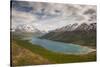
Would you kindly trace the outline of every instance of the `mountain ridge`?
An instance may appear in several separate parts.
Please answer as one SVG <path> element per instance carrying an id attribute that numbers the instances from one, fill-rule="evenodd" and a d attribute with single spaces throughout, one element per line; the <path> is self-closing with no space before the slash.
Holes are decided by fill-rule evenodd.
<path id="1" fill-rule="evenodd" d="M 80 25 L 73 30 L 74 25 L 77 26 L 77 24 L 74 24 L 73 26 L 73 24 L 59 29 L 52 31 L 46 34 L 39 38 L 43 39 L 47 39 L 61 42 L 69 43 L 73 43 L 85 46 L 90 46 L 95 47 L 96 43 L 96 23 L 92 23 L 88 25 L 89 24 L 84 23 Z"/>

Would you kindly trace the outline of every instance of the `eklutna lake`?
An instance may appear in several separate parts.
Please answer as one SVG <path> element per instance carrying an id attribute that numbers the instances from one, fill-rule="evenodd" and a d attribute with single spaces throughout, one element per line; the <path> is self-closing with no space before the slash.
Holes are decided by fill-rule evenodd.
<path id="1" fill-rule="evenodd" d="M 33 37 L 30 41 L 33 45 L 36 44 L 34 45 L 38 45 L 50 51 L 57 52 L 55 53 L 69 54 L 77 54 L 75 55 L 83 54 L 87 54 L 96 50 L 88 47 L 82 46 L 76 44 L 66 43 L 55 41 L 45 39 L 41 39 Z"/>

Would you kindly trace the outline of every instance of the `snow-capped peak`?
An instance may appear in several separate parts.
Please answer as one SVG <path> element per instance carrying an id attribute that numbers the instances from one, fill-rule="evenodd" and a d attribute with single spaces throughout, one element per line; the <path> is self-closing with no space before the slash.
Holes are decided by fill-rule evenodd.
<path id="1" fill-rule="evenodd" d="M 12 19 L 12 29 L 13 31 L 16 30 L 14 31 L 18 30 L 26 32 L 36 32 L 38 31 L 47 33 L 47 32 L 58 29 L 59 28 L 61 28 L 71 24 L 72 26 L 73 24 L 77 23 L 76 27 L 75 25 L 74 25 L 73 30 L 79 25 L 85 22 L 86 23 L 88 24 L 96 22 L 96 6 L 94 5 L 81 5 L 67 4 L 51 3 L 35 2 L 24 2 L 20 1 L 22 2 L 16 2 L 15 4 L 15 2 L 11 5 L 13 6 L 12 9 L 12 15 L 11 13 Z"/>

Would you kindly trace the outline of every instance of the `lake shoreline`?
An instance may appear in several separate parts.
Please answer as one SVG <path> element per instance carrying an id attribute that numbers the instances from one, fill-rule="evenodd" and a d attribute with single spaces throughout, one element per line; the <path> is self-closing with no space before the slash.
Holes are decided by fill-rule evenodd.
<path id="1" fill-rule="evenodd" d="M 63 43 L 64 42 L 52 41 L 52 40 L 48 40 L 48 39 L 41 39 L 41 38 L 36 38 L 34 42 L 31 41 L 32 44 L 40 44 L 40 43 L 38 43 L 38 41 L 37 40 L 40 40 L 41 44 L 43 40 L 43 42 L 47 42 L 50 43 L 50 42 L 54 42 L 49 45 L 50 47 L 53 43 L 57 42 L 57 44 L 55 44 L 53 46 L 57 45 L 56 47 L 58 47 L 59 45 L 58 43 L 60 43 L 60 46 L 63 46 L 63 44 L 67 47 L 67 45 L 64 44 L 69 44 L 74 46 L 77 46 L 81 48 L 88 49 L 88 53 L 82 53 L 80 52 L 80 53 L 69 53 L 69 52 L 63 54 L 75 54 L 76 56 L 77 54 L 80 55 L 80 54 L 83 54 L 84 55 L 84 54 L 87 54 L 94 51 L 96 51 L 96 49 L 92 49 L 92 48 L 86 46 L 78 45 L 76 44 L 75 45 L 70 43 Z M 61 51 L 57 52 L 57 51 L 53 51 L 58 53 L 63 53 L 63 52 L 60 52 Z M 47 49 L 48 50 L 48 47 L 44 49 Z M 37 41 L 37 43 L 35 43 Z M 42 46 L 43 48 L 44 46 Z M 54 50 L 56 50 L 56 48 Z M 43 44 L 44 45 L 45 43 Z M 34 39 L 34 38 L 33 38 Z M 46 44 L 47 45 L 47 44 Z M 40 46 L 41 46 L 41 45 Z M 61 47 L 60 48 L 61 48 Z M 65 48 L 65 47 L 64 47 Z M 87 52 L 87 51 L 86 52 Z"/>
<path id="2" fill-rule="evenodd" d="M 34 45 L 27 40 L 17 39 L 19 38 L 15 39 L 17 38 L 14 38 L 14 42 L 15 40 L 18 45 L 31 51 L 34 53 L 41 55 L 43 57 L 48 59 L 51 63 L 49 64 L 63 63 L 71 63 L 84 62 L 91 62 L 89 61 L 93 62 L 96 61 L 96 52 L 92 52 L 87 54 L 81 55 L 72 55 L 68 54 L 70 55 L 66 54 L 63 54 L 57 53 L 50 51 L 47 50 L 40 46 L 36 45 Z"/>

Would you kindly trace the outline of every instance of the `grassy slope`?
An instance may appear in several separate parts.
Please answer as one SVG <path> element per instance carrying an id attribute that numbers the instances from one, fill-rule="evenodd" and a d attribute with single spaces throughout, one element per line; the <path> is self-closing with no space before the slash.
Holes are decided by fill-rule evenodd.
<path id="1" fill-rule="evenodd" d="M 34 53 L 27 49 L 20 46 L 14 41 L 13 40 L 12 47 L 12 65 L 15 66 L 24 65 L 28 65 L 41 64 L 47 64 L 50 62 L 48 60 L 35 53 Z"/>
<path id="2" fill-rule="evenodd" d="M 86 55 L 68 55 L 56 53 L 49 51 L 39 46 L 35 45 L 33 45 L 27 41 L 22 40 L 18 39 L 14 39 L 14 42 L 15 40 L 17 44 L 24 48 L 33 52 L 34 53 L 38 54 L 47 59 L 52 63 L 66 63 L 79 62 L 85 62 L 92 61 L 96 61 L 96 52 L 90 53 Z"/>
<path id="3" fill-rule="evenodd" d="M 51 32 L 41 37 L 41 38 L 53 40 L 67 43 L 72 43 L 81 45 L 85 46 L 89 46 L 95 48 L 96 48 L 96 31 L 87 31 L 89 32 L 85 31 L 73 31 L 69 32 Z"/>

